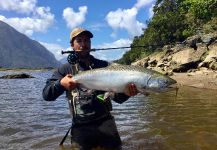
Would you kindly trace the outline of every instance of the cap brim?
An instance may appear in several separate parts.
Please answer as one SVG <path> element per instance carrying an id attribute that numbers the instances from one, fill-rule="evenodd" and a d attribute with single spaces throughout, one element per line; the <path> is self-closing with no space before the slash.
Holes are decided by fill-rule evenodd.
<path id="1" fill-rule="evenodd" d="M 82 33 L 86 33 L 89 37 L 89 38 L 93 38 L 93 35 L 90 31 L 86 30 L 82 32 L 78 34 L 78 35 Z"/>

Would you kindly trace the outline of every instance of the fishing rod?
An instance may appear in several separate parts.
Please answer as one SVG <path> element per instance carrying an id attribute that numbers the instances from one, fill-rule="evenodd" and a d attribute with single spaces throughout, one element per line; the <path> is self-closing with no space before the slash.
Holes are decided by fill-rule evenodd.
<path id="1" fill-rule="evenodd" d="M 156 46 L 160 46 L 158 45 L 144 45 L 142 46 L 134 46 L 118 47 L 102 48 L 94 48 L 86 51 L 88 51 L 92 52 L 96 51 L 105 50 L 116 49 L 120 49 L 135 48 L 148 48 Z M 62 55 L 65 54 L 69 54 L 67 58 L 67 61 L 71 64 L 76 64 L 79 59 L 77 52 L 75 50 L 63 51 L 62 49 L 61 53 Z"/>
<path id="2" fill-rule="evenodd" d="M 158 46 L 156 45 L 145 45 L 141 46 L 133 46 L 119 47 L 104 48 L 95 48 L 88 50 L 91 52 L 102 50 L 107 50 L 116 49 L 120 49 L 135 48 L 145 48 L 153 46 Z M 74 53 L 74 50 L 64 51 L 62 49 L 61 54 L 65 54 L 70 53 L 68 54 Z"/>

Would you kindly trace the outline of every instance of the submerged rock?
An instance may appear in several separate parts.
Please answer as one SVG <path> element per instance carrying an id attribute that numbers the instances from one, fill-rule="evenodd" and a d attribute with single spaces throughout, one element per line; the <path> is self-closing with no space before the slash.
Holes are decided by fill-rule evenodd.
<path id="1" fill-rule="evenodd" d="M 32 76 L 25 73 L 20 73 L 22 74 L 16 74 L 1 76 L 0 79 L 11 79 L 24 78 L 36 78 Z"/>

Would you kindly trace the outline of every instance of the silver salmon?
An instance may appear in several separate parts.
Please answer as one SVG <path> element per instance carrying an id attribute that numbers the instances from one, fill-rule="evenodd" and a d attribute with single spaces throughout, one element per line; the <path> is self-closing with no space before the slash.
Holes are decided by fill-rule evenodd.
<path id="1" fill-rule="evenodd" d="M 118 93 L 124 93 L 126 86 L 130 83 L 134 83 L 140 93 L 154 92 L 158 92 L 165 91 L 170 88 L 170 86 L 176 83 L 177 82 L 173 79 L 156 71 L 141 67 L 137 66 L 125 65 L 111 65 L 109 66 L 104 68 L 92 69 L 93 70 L 84 71 L 74 76 L 73 77 L 72 79 L 78 83 L 83 87 L 88 88 L 86 89 L 99 90 L 106 91 Z"/>

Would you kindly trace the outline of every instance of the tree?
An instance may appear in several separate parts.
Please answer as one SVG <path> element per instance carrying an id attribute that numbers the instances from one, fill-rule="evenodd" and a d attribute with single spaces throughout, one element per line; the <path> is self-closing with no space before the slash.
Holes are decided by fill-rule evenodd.
<path id="1" fill-rule="evenodd" d="M 185 8 L 187 8 L 189 13 L 191 13 L 194 17 L 195 19 L 199 19 L 204 21 L 205 22 L 209 21 L 211 18 L 217 16 L 217 0 L 186 0 L 183 2 L 183 6 L 184 4 Z"/>

